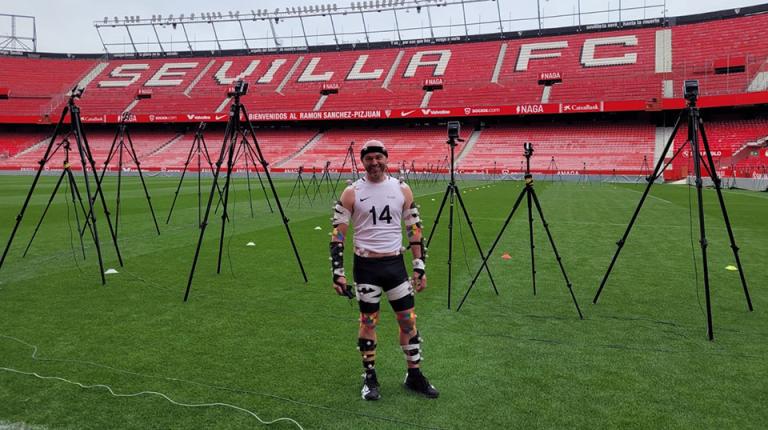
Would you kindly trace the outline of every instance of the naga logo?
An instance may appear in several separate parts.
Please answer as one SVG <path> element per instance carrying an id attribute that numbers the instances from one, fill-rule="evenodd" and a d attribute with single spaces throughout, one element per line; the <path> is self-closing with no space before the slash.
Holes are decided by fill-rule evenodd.
<path id="1" fill-rule="evenodd" d="M 539 104 L 535 105 L 516 105 L 516 114 L 529 114 L 542 113 L 544 112 L 543 105 Z"/>
<path id="2" fill-rule="evenodd" d="M 401 117 L 405 117 L 415 112 L 415 110 L 411 110 L 409 111 L 405 111 L 400 113 Z"/>

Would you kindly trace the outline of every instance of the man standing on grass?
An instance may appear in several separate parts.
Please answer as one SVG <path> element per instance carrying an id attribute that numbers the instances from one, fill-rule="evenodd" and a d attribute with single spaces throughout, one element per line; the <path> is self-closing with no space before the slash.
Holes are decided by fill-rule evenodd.
<path id="1" fill-rule="evenodd" d="M 363 400 L 376 400 L 380 399 L 379 386 L 375 370 L 375 358 L 377 342 L 376 327 L 379 318 L 380 300 L 384 292 L 396 315 L 399 326 L 399 341 L 406 358 L 407 372 L 404 384 L 406 388 L 430 398 L 438 398 L 439 392 L 427 380 L 420 370 L 421 339 L 416 328 L 414 306 L 414 290 L 420 293 L 426 286 L 425 263 L 425 248 L 423 244 L 422 223 L 409 186 L 386 174 L 388 153 L 383 144 L 375 139 L 364 143 L 360 156 L 367 175 L 345 189 L 334 208 L 332 239 L 330 245 L 334 288 L 339 295 L 353 297 L 352 288 L 348 286 L 343 266 L 344 241 L 351 221 L 354 229 L 354 263 L 353 272 L 360 311 L 360 323 L 358 345 L 365 371 L 361 393 Z M 413 278 L 409 280 L 403 257 L 401 218 L 405 224 L 413 260 Z"/>

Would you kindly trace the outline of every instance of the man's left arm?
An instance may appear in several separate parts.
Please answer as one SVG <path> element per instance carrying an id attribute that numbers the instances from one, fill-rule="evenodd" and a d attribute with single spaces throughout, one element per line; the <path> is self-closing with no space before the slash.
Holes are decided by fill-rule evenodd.
<path id="1" fill-rule="evenodd" d="M 413 284 L 416 292 L 422 291 L 426 286 L 427 281 L 425 264 L 426 258 L 426 248 L 424 244 L 423 233 L 423 225 L 420 218 L 418 207 L 414 202 L 412 190 L 406 184 L 402 184 L 405 199 L 403 210 L 403 218 L 410 247 L 413 257 Z"/>

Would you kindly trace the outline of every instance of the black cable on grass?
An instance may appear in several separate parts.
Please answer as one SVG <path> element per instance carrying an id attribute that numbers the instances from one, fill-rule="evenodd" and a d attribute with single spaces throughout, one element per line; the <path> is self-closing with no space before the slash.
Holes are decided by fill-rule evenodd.
<path id="1" fill-rule="evenodd" d="M 82 360 L 70 359 L 41 358 L 37 356 L 38 347 L 15 337 L 2 334 L 0 334 L 0 338 L 8 339 L 29 347 L 33 350 L 31 358 L 35 361 L 69 363 L 79 364 L 96 367 L 128 375 L 154 379 L 158 379 L 185 384 L 240 394 L 256 395 L 297 405 L 332 412 L 341 413 L 366 418 L 373 420 L 384 421 L 408 426 L 418 428 L 441 430 L 440 427 L 427 426 L 386 416 L 381 416 L 349 410 L 340 409 L 289 398 L 273 394 L 249 390 L 209 384 L 185 379 L 153 375 L 149 375 L 122 369 L 94 362 Z"/>

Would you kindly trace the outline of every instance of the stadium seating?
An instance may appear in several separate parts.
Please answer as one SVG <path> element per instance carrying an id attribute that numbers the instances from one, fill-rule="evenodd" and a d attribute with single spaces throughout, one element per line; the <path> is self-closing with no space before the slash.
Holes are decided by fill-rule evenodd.
<path id="1" fill-rule="evenodd" d="M 353 153 L 358 170 L 363 171 L 359 158 L 359 152 L 364 142 L 373 139 L 381 141 L 387 147 L 389 154 L 388 168 L 393 172 L 397 171 L 405 164 L 405 169 L 423 169 L 430 165 L 436 168 L 447 169 L 446 158 L 449 152 L 446 142 L 446 127 L 428 126 L 401 128 L 397 127 L 377 127 L 364 126 L 360 127 L 336 128 L 325 131 L 320 139 L 303 153 L 278 166 L 285 169 L 292 170 L 303 166 L 305 171 L 322 171 L 327 161 L 331 163 L 329 168 L 335 171 L 341 170 L 350 171 L 352 166 L 350 160 L 345 161 L 350 142 L 354 142 Z M 460 154 L 463 144 L 459 142 L 456 148 L 456 154 Z M 463 130 L 462 138 L 466 139 L 471 131 Z"/>
<path id="2" fill-rule="evenodd" d="M 7 88 L 9 92 L 9 99 L 0 101 L 0 115 L 41 115 L 56 111 L 60 103 L 64 101 L 63 95 L 67 93 L 75 83 L 82 79 L 95 64 L 95 60 L 78 59 L 29 58 L 20 57 L 0 56 L 0 87 Z"/>
<path id="3" fill-rule="evenodd" d="M 594 122 L 583 123 L 563 124 L 557 123 L 530 125 L 496 125 L 483 130 L 477 142 L 467 156 L 460 161 L 459 168 L 465 171 L 486 170 L 507 171 L 511 173 L 518 173 L 524 171 L 523 142 L 530 142 L 534 143 L 534 155 L 531 159 L 531 171 L 551 173 L 566 172 L 573 174 L 582 173 L 586 167 L 586 172 L 605 174 L 642 174 L 645 157 L 649 165 L 652 164 L 655 138 L 655 129 L 654 125 L 631 122 L 622 123 Z"/>

